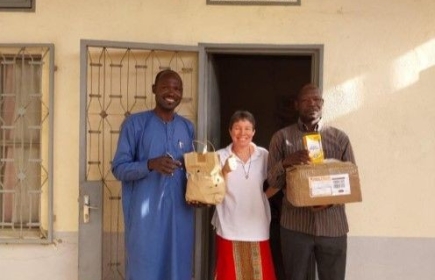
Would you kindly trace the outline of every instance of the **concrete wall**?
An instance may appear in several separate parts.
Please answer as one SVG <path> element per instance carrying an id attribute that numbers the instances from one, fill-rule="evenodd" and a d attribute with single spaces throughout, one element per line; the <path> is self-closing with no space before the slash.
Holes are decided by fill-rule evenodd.
<path id="1" fill-rule="evenodd" d="M 206 0 L 131 0 L 127 1 L 103 0 L 52 1 L 37 0 L 35 13 L 0 12 L 0 43 L 54 43 L 56 48 L 55 101 L 55 151 L 54 160 L 55 221 L 56 240 L 70 240 L 47 246 L 0 245 L 0 269 L 4 280 L 31 279 L 77 279 L 78 182 L 79 128 L 79 53 L 80 39 L 94 39 L 184 45 L 196 45 L 201 42 L 213 43 L 254 44 L 321 44 L 325 46 L 323 80 L 325 99 L 325 119 L 348 133 L 352 141 L 360 171 L 364 202 L 347 206 L 350 228 L 348 278 L 353 280 L 380 279 L 432 279 L 435 271 L 432 265 L 435 259 L 435 219 L 429 217 L 435 210 L 435 131 L 432 127 L 435 119 L 435 16 L 435 0 L 372 0 L 358 1 L 330 0 L 326 1 L 302 0 L 302 6 L 218 6 L 206 5 Z"/>

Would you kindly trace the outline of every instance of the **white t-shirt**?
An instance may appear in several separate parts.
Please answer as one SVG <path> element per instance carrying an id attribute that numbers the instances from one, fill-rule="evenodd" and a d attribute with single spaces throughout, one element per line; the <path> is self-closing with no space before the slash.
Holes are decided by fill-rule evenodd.
<path id="1" fill-rule="evenodd" d="M 251 163 L 246 162 L 244 168 L 241 160 L 237 158 L 237 168 L 233 171 L 229 172 L 226 178 L 227 188 L 225 198 L 221 204 L 216 205 L 216 210 L 212 219 L 212 224 L 216 229 L 216 233 L 220 236 L 226 239 L 236 241 L 263 241 L 269 239 L 269 227 L 271 218 L 269 202 L 263 191 L 263 184 L 267 177 L 267 172 L 268 150 L 254 145 L 254 151 L 251 155 Z M 222 167 L 226 160 L 232 153 L 232 143 L 225 148 L 217 151 L 220 157 Z M 248 173 L 248 178 L 245 177 Z"/>

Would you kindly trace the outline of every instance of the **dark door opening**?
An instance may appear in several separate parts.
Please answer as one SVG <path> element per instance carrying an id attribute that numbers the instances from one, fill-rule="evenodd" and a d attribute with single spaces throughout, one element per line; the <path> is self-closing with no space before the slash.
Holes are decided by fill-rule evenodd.
<path id="1" fill-rule="evenodd" d="M 297 115 L 293 108 L 293 98 L 295 93 L 305 84 L 311 81 L 312 65 L 312 56 L 267 55 L 214 54 L 214 62 L 220 102 L 221 132 L 220 142 L 222 147 L 230 143 L 231 139 L 228 134 L 228 123 L 231 116 L 236 110 L 243 109 L 247 110 L 254 114 L 257 124 L 256 134 L 254 140 L 257 145 L 267 148 L 272 134 L 279 129 L 296 121 Z"/>
<path id="2" fill-rule="evenodd" d="M 298 90 L 305 84 L 313 81 L 312 73 L 313 57 L 309 55 L 268 55 L 234 54 L 213 54 L 213 67 L 215 71 L 216 82 L 220 111 L 220 148 L 227 146 L 231 141 L 228 131 L 228 125 L 231 115 L 237 110 L 247 110 L 254 114 L 257 123 L 254 141 L 257 145 L 268 149 L 269 142 L 274 132 L 283 127 L 293 123 L 297 120 L 297 114 L 293 107 L 293 99 Z M 279 193 L 269 200 L 271 206 L 272 218 L 270 233 L 270 242 L 278 280 L 284 279 L 283 268 L 281 262 L 281 258 L 279 234 L 279 221 L 282 193 Z M 215 250 L 211 250 L 213 255 Z"/>

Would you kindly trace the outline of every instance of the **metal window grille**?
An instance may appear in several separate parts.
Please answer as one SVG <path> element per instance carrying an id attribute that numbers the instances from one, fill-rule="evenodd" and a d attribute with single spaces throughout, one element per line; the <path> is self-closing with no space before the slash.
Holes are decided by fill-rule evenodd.
<path id="1" fill-rule="evenodd" d="M 27 45 L 0 44 L 0 209 L 0 243 L 52 243 L 52 181 L 51 177 L 52 161 L 52 112 L 53 90 L 54 48 L 51 44 Z"/>

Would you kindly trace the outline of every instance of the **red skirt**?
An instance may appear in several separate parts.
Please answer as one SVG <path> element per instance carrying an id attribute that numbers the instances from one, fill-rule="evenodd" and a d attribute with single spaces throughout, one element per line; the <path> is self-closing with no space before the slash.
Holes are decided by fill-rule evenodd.
<path id="1" fill-rule="evenodd" d="M 224 239 L 216 234 L 216 261 L 215 280 L 276 280 L 269 240 L 256 242 L 236 241 L 232 241 Z"/>

